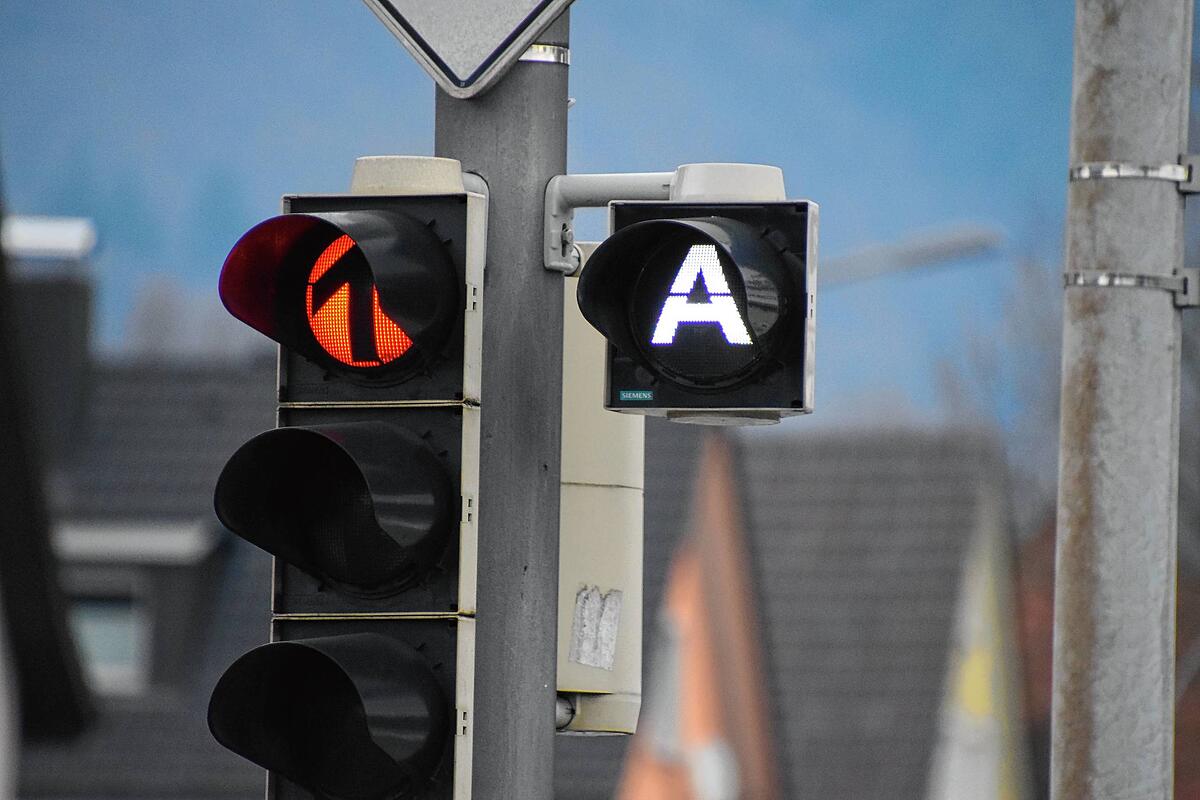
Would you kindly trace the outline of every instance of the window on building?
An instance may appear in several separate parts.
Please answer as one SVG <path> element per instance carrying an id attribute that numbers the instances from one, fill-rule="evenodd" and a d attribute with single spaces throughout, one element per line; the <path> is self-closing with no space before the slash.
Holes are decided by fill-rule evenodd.
<path id="1" fill-rule="evenodd" d="M 95 690 L 103 694 L 130 695 L 144 692 L 148 682 L 150 631 L 148 615 L 140 602 L 130 595 L 105 595 L 101 596 L 78 596 L 73 599 L 69 617 L 89 681 Z"/>

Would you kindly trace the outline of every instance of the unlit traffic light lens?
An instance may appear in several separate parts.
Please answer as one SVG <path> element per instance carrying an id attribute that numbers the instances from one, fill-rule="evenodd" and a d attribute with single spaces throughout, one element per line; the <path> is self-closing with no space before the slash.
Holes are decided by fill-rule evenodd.
<path id="1" fill-rule="evenodd" d="M 283 428 L 265 432 L 243 445 L 228 462 L 218 480 L 215 496 L 216 516 L 233 532 L 304 571 L 353 595 L 376 596 L 399 592 L 421 578 L 441 556 L 456 531 L 452 483 L 444 465 L 416 436 L 383 422 L 357 422 L 321 426 Z"/>
<path id="2" fill-rule="evenodd" d="M 318 796 L 346 800 L 387 800 L 418 795 L 446 755 L 451 725 L 450 709 L 429 665 L 411 646 L 379 634 L 360 633 L 267 644 L 247 653 L 231 665 L 215 687 L 208 710 L 208 724 L 216 740 L 234 752 L 293 781 Z"/>

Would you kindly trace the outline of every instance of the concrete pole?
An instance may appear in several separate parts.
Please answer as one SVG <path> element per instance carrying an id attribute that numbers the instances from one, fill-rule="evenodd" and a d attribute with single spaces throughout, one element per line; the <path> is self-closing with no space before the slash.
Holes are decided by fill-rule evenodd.
<path id="1" fill-rule="evenodd" d="M 464 169 L 483 175 L 490 189 L 489 231 L 485 285 L 481 414 L 481 452 L 473 787 L 474 800 L 551 800 L 555 735 L 563 276 L 543 269 L 543 196 L 550 177 L 566 172 L 567 89 L 568 68 L 561 64 L 519 62 L 497 85 L 478 98 L 457 101 L 439 91 L 436 104 L 435 155 L 459 159 Z M 567 47 L 569 25 L 566 12 L 537 41 Z"/>
<path id="2" fill-rule="evenodd" d="M 1053 800 L 1165 800 L 1173 795 L 1174 655 L 1180 320 L 1170 292 L 1161 289 L 1072 286 L 1065 292 L 1054 650 L 1054 680 L 1051 786 Z M 1070 163 L 1115 161 L 1154 166 L 1173 164 L 1186 147 L 1193 0 L 1077 0 Z M 1072 181 L 1069 191 L 1066 260 L 1067 272 L 1173 275 L 1182 266 L 1183 198 L 1170 180 L 1110 179 Z"/>

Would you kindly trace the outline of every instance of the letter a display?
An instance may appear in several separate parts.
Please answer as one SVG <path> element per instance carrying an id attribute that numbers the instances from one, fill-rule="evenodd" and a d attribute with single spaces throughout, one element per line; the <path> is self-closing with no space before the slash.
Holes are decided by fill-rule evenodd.
<path id="1" fill-rule="evenodd" d="M 651 341 L 655 345 L 671 345 L 680 324 L 714 324 L 719 326 L 727 342 L 736 345 L 752 345 L 747 327 L 736 305 L 721 267 L 718 254 L 714 245 L 692 245 L 682 263 L 658 318 Z M 688 298 L 699 280 L 708 296 L 708 302 L 689 303 Z"/>
<path id="2" fill-rule="evenodd" d="M 660 416 L 676 421 L 709 424 L 765 424 L 812 411 L 815 316 L 817 205 L 806 200 L 704 202 L 668 201 L 619 201 L 609 204 L 611 234 L 586 260 L 577 283 L 578 305 L 585 319 L 609 341 L 605 368 L 605 407 L 619 412 Z"/>

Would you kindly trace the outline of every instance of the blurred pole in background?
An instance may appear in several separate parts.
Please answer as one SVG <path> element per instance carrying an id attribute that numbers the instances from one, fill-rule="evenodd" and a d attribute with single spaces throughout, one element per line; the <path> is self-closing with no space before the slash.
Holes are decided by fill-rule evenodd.
<path id="1" fill-rule="evenodd" d="M 894 242 L 871 244 L 840 257 L 826 260 L 821 265 L 820 286 L 826 288 L 862 282 L 878 277 L 906 271 L 925 270 L 967 260 L 998 255 L 1002 250 L 1005 239 L 1003 232 L 993 225 L 961 223 L 932 230 L 922 231 L 910 237 Z"/>
<path id="2" fill-rule="evenodd" d="M 1109 161 L 1150 168 L 1137 179 L 1111 179 L 1107 174 L 1073 174 L 1068 201 L 1066 269 L 1070 281 L 1065 293 L 1054 641 L 1054 679 L 1051 787 L 1053 800 L 1103 798 L 1167 799 L 1173 792 L 1174 665 L 1180 321 L 1172 293 L 1164 290 L 1182 266 L 1183 196 L 1178 192 L 1177 159 L 1186 147 L 1192 0 L 1143 0 L 1137 3 L 1077 0 L 1071 144 L 1071 166 Z M 1137 287 L 1113 286 L 1113 275 L 1136 276 Z"/>
<path id="3" fill-rule="evenodd" d="M 41 455 L 37 447 L 20 335 L 33 335 L 16 325 L 13 295 L 3 247 L 0 247 L 0 510 L 0 622 L 9 648 L 7 661 L 0 663 L 0 680 L 6 684 L 1 691 L 16 692 L 20 738 L 71 737 L 84 729 L 96 713 L 67 623 L 66 599 L 59 588 L 57 562 L 50 545 L 50 522 L 43 490 Z M 9 758 L 19 742 L 0 742 L 0 748 L 9 748 Z M 3 227 L 4 209 L 0 193 L 0 231 Z M 0 736 L 10 735 L 10 731 L 0 730 Z"/>

